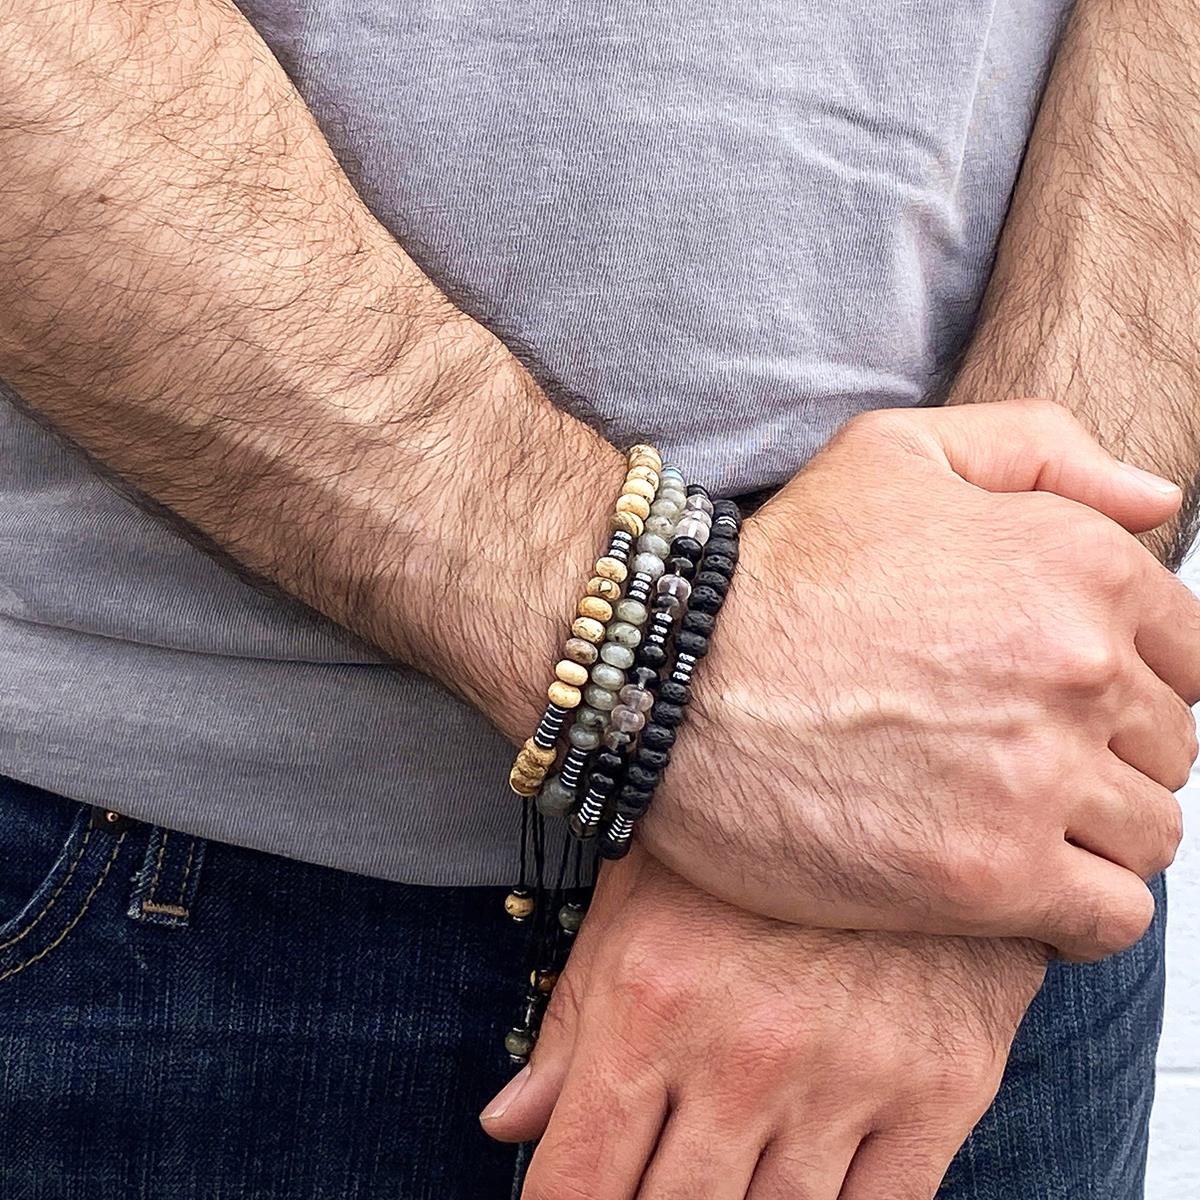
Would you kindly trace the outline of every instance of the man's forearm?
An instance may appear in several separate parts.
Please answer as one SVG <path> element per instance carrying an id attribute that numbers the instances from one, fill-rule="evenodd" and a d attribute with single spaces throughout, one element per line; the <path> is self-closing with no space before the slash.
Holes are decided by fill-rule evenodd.
<path id="1" fill-rule="evenodd" d="M 568 594 L 604 535 L 603 511 L 620 474 L 618 453 L 592 431 L 552 407 L 497 339 L 453 309 L 361 204 L 292 86 L 249 24 L 224 0 L 183 0 L 176 4 L 71 0 L 50 7 L 0 2 L 0 370 L 38 413 L 122 478 L 181 516 L 240 562 L 365 636 L 391 656 L 439 676 L 515 735 L 536 721 L 537 690 L 519 687 L 521 655 L 547 661 L 571 608 Z"/>
<path id="2" fill-rule="evenodd" d="M 1068 405 L 1116 455 L 1171 478 L 1185 489 L 1185 502 L 1178 519 L 1145 539 L 1164 560 L 1176 567 L 1195 531 L 1200 444 L 1200 327 L 1196 269 L 1200 244 L 1200 9 L 1179 0 L 1080 0 L 1054 67 L 1005 229 L 979 327 L 949 399 L 955 404 L 1021 395 L 1042 395 Z"/>

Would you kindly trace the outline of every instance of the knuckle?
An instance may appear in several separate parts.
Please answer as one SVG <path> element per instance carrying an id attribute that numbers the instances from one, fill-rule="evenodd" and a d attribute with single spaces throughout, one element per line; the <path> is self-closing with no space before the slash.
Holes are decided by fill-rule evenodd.
<path id="1" fill-rule="evenodd" d="M 841 441 L 881 443 L 912 437 L 913 429 L 913 418 L 907 410 L 882 408 L 859 413 L 844 425 L 839 435 Z"/>
<path id="2" fill-rule="evenodd" d="M 689 982 L 687 970 L 671 961 L 659 948 L 655 953 L 634 943 L 622 948 L 619 965 L 614 977 L 620 980 L 629 1011 L 635 1015 L 639 1025 L 672 1027 L 680 1020 L 688 1004 Z"/>
<path id="3" fill-rule="evenodd" d="M 1126 656 L 1112 639 L 1087 628 L 1065 629 L 1045 640 L 1043 668 L 1044 674 L 1059 690 L 1089 697 L 1098 697 L 1110 691 L 1125 674 L 1127 667 Z"/>
<path id="4" fill-rule="evenodd" d="M 964 840 L 939 861 L 935 869 L 936 881 L 943 899 L 952 911 L 982 922 L 999 914 L 999 910 L 1006 908 L 1013 891 L 1013 864 L 1009 855 L 994 846 L 986 851 L 978 842 Z"/>

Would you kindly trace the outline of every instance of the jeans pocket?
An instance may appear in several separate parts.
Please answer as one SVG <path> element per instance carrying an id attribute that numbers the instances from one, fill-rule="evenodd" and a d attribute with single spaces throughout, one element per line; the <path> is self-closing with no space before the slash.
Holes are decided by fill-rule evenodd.
<path id="1" fill-rule="evenodd" d="M 111 831 L 93 819 L 93 809 L 11 780 L 0 778 L 0 984 L 46 957 L 63 943 L 84 917 L 102 884 L 110 875 L 126 835 L 123 831 Z"/>

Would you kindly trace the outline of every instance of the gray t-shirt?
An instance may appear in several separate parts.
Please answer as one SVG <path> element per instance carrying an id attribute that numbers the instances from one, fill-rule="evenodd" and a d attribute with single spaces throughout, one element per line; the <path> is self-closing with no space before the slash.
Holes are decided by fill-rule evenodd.
<path id="1" fill-rule="evenodd" d="M 248 0 L 243 6 L 286 66 L 372 209 L 438 278 L 477 296 L 484 317 L 534 348 L 552 375 L 589 400 L 617 434 L 650 437 L 684 472 L 726 495 L 782 483 L 854 412 L 922 401 L 968 336 L 1065 6 L 1065 0 L 845 0 L 828 4 L 795 0 L 613 0 L 548 7 L 532 0 Z M 121 494 L 12 406 L 0 396 L 0 773 L 181 829 L 385 877 L 425 883 L 508 883 L 517 826 L 505 774 L 512 753 L 486 722 L 431 680 L 382 666 L 351 637 L 305 610 L 255 590 Z"/>

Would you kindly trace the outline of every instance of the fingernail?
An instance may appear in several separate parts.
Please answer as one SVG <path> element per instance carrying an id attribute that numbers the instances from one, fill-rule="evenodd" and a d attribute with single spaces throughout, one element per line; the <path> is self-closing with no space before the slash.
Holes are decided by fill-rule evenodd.
<path id="1" fill-rule="evenodd" d="M 526 1066 L 498 1093 L 480 1115 L 480 1120 L 485 1121 L 497 1119 L 502 1116 L 516 1099 L 527 1083 L 530 1075 L 531 1066 Z"/>
<path id="2" fill-rule="evenodd" d="M 1156 474 L 1144 470 L 1124 461 L 1120 461 L 1121 468 L 1135 477 L 1147 487 L 1162 495 L 1168 495 L 1180 491 L 1179 487 L 1174 483 Z"/>

